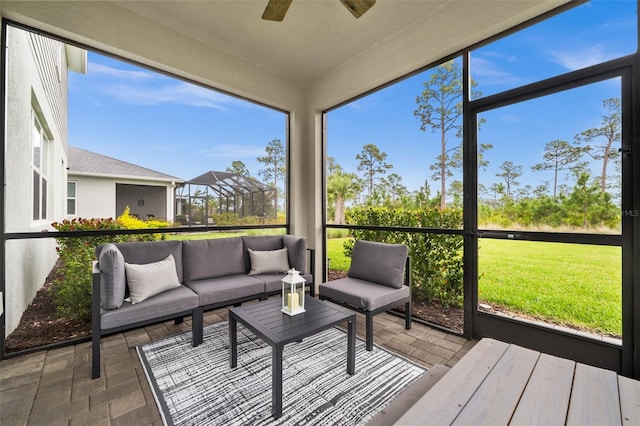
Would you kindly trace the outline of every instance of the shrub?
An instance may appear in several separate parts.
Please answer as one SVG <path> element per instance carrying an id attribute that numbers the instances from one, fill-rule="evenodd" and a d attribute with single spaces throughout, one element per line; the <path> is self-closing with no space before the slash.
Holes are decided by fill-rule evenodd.
<path id="1" fill-rule="evenodd" d="M 82 321 L 89 321 L 91 317 L 92 263 L 95 257 L 94 252 L 96 246 L 104 243 L 122 241 L 122 236 L 91 236 L 82 238 L 62 237 L 56 238 L 58 252 L 62 266 L 60 278 L 55 281 L 51 290 L 59 314 L 67 318 Z M 53 223 L 52 226 L 59 231 L 82 231 L 123 229 L 123 225 L 112 219 L 74 219 Z"/>
<path id="2" fill-rule="evenodd" d="M 146 229 L 165 228 L 169 226 L 168 222 L 161 221 L 156 219 L 142 220 L 130 214 L 130 208 L 127 206 L 122 214 L 117 218 L 117 222 L 121 224 L 124 229 Z M 136 234 L 134 235 L 129 235 L 127 239 L 129 241 L 152 241 L 164 239 L 164 234 Z"/>
<path id="3" fill-rule="evenodd" d="M 352 229 L 351 234 L 356 239 L 408 245 L 412 263 L 412 284 L 414 294 L 418 300 L 430 301 L 437 300 L 444 306 L 461 306 L 463 299 L 463 260 L 462 256 L 463 240 L 461 235 L 439 234 L 428 234 L 405 232 L 370 230 L 358 230 Z M 448 209 L 442 210 L 435 208 L 414 210 L 406 209 L 389 209 L 382 207 L 356 207 L 347 211 L 346 222 L 351 225 L 398 226 L 429 228 L 458 229 L 462 228 L 462 211 L 458 209 Z M 350 240 L 345 243 L 345 254 L 351 257 L 354 241 Z"/>
<path id="4" fill-rule="evenodd" d="M 62 237 L 56 238 L 58 252 L 62 267 L 60 277 L 54 284 L 52 288 L 54 300 L 59 314 L 70 319 L 88 322 L 91 318 L 92 269 L 92 263 L 95 259 L 95 247 L 108 242 L 141 241 L 151 241 L 159 239 L 164 239 L 164 235 L 156 234 L 141 234 L 139 235 L 93 236 L 81 237 Z M 52 226 L 59 231 L 82 231 L 105 230 L 161 228 L 169 226 L 167 222 L 159 221 L 155 219 L 144 221 L 130 215 L 128 206 L 120 217 L 116 220 L 110 219 L 76 219 L 53 223 Z"/>

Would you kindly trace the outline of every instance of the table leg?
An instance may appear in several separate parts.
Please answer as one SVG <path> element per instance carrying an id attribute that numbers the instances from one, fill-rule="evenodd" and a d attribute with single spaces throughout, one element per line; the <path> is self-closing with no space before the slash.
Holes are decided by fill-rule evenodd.
<path id="1" fill-rule="evenodd" d="M 356 318 L 354 315 L 353 319 L 348 321 L 348 340 L 347 363 L 347 373 L 351 375 L 355 374 L 355 353 L 356 331 Z"/>
<path id="2" fill-rule="evenodd" d="M 273 417 L 277 419 L 282 416 L 282 361 L 283 345 L 277 345 L 272 348 L 272 409 Z"/>
<path id="3" fill-rule="evenodd" d="M 237 321 L 231 314 L 229 317 L 229 340 L 230 362 L 230 367 L 234 369 L 237 365 Z"/>

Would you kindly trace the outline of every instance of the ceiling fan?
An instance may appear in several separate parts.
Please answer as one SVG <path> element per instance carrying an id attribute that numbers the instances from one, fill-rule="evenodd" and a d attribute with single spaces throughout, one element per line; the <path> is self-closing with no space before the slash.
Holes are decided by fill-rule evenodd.
<path id="1" fill-rule="evenodd" d="M 283 21 L 289 7 L 293 0 L 269 0 L 261 19 L 273 21 Z M 355 18 L 359 18 L 373 6 L 376 2 L 376 0 L 340 0 L 341 3 L 353 14 Z"/>

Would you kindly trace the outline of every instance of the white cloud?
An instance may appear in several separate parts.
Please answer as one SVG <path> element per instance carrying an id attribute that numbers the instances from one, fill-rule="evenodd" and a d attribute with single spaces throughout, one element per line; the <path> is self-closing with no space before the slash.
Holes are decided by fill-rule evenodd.
<path id="1" fill-rule="evenodd" d="M 511 113 L 503 113 L 499 116 L 499 120 L 505 122 L 514 123 L 518 123 L 523 121 L 521 117 L 515 114 Z"/>
<path id="2" fill-rule="evenodd" d="M 104 76 L 115 79 L 133 81 L 147 81 L 159 78 L 159 76 L 150 72 L 142 70 L 124 70 L 111 67 L 98 63 L 90 62 L 88 68 L 88 75 L 100 77 Z"/>
<path id="3" fill-rule="evenodd" d="M 254 159 L 265 154 L 265 146 L 234 144 L 221 144 L 197 150 L 197 155 L 213 158 L 231 158 L 235 160 L 242 158 L 250 158 Z"/>
<path id="4" fill-rule="evenodd" d="M 524 78 L 517 76 L 502 68 L 493 61 L 477 57 L 472 57 L 471 64 L 471 73 L 475 80 L 482 80 L 482 84 L 496 84 L 513 86 L 523 84 L 527 82 Z M 501 60 L 508 62 L 513 62 L 516 60 L 515 56 L 502 55 L 495 53 L 489 56 L 497 57 Z"/>
<path id="5" fill-rule="evenodd" d="M 614 53 L 606 50 L 602 44 L 597 44 L 585 47 L 581 49 L 574 48 L 570 50 L 562 51 L 558 50 L 554 51 L 549 51 L 548 53 L 552 61 L 571 71 L 576 70 L 600 63 L 605 62 L 606 60 L 616 56 Z"/>
<path id="6" fill-rule="evenodd" d="M 164 104 L 170 104 L 212 108 L 225 111 L 229 105 L 243 106 L 251 104 L 210 89 L 205 88 L 179 80 L 143 70 L 123 70 L 91 62 L 88 75 L 92 80 L 89 84 L 91 89 L 126 104 L 146 106 Z"/>

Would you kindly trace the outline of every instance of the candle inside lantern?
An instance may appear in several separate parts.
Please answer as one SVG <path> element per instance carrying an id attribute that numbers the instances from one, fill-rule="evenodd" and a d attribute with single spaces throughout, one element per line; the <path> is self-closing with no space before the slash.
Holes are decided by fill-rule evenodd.
<path id="1" fill-rule="evenodd" d="M 296 311 L 298 310 L 300 306 L 299 301 L 299 296 L 298 294 L 294 292 L 295 293 L 290 293 L 288 296 L 288 305 L 291 311 Z"/>

